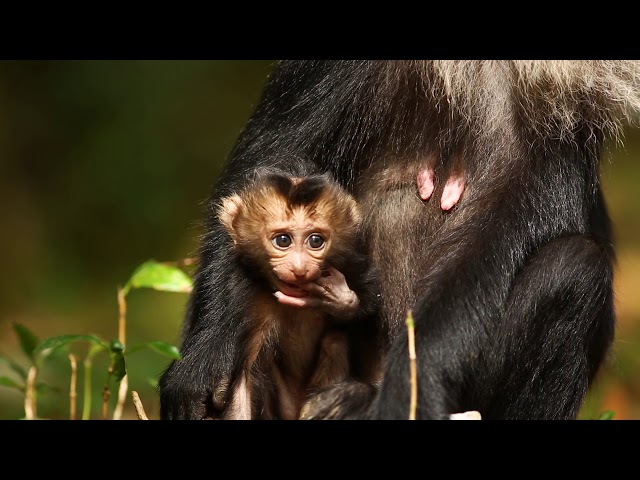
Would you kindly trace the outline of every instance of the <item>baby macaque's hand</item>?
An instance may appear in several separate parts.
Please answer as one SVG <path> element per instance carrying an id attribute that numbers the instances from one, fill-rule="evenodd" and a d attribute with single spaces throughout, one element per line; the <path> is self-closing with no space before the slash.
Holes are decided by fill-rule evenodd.
<path id="1" fill-rule="evenodd" d="M 349 287 L 343 274 L 333 267 L 329 266 L 326 273 L 315 281 L 298 286 L 306 291 L 310 294 L 304 297 L 294 297 L 286 295 L 278 290 L 274 294 L 280 303 L 286 305 L 303 308 L 317 308 L 323 312 L 339 319 L 347 320 L 355 316 L 359 307 L 359 300 L 356 294 Z"/>
<path id="2" fill-rule="evenodd" d="M 458 202 L 465 188 L 465 182 L 462 176 L 451 176 L 447 181 L 444 187 L 440 203 L 442 210 L 447 211 L 454 207 Z M 434 190 L 435 173 L 431 167 L 427 167 L 418 171 L 416 182 L 420 198 L 424 201 L 429 200 Z"/>

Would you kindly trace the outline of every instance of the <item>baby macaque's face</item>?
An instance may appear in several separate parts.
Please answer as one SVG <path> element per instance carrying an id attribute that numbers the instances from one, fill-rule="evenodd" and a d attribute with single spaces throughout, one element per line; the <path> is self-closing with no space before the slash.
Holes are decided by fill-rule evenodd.
<path id="1" fill-rule="evenodd" d="M 218 209 L 218 217 L 233 241 L 239 257 L 262 274 L 272 287 L 286 295 L 301 298 L 309 293 L 300 286 L 314 282 L 325 274 L 330 265 L 337 268 L 350 256 L 357 234 L 361 215 L 355 199 L 349 194 L 323 177 L 298 178 L 273 175 L 253 184 L 236 194 L 223 199 Z"/>
<path id="2" fill-rule="evenodd" d="M 269 264 L 273 275 L 272 282 L 276 288 L 291 296 L 302 296 L 307 293 L 297 286 L 315 281 L 322 275 L 332 238 L 331 231 L 327 222 L 320 219 L 306 208 L 301 207 L 293 209 L 283 209 L 279 215 L 270 218 L 263 239 L 263 244 L 269 258 Z"/>

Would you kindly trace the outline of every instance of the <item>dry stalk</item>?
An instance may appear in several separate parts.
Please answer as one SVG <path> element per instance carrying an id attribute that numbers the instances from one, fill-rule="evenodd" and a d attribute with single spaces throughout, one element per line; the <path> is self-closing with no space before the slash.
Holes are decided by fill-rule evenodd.
<path id="1" fill-rule="evenodd" d="M 136 391 L 132 391 L 132 397 L 133 401 L 136 411 L 137 415 L 140 420 L 149 420 L 144 410 L 143 404 L 142 403 L 137 392 Z"/>
<path id="2" fill-rule="evenodd" d="M 77 362 L 76 357 L 72 354 L 68 355 L 71 367 L 71 375 L 69 396 L 70 400 L 70 420 L 76 420 L 76 411 L 77 393 L 76 389 L 77 377 Z"/>
<path id="3" fill-rule="evenodd" d="M 37 372 L 37 368 L 34 364 L 29 370 L 28 373 L 26 386 L 24 407 L 25 411 L 25 418 L 28 420 L 33 420 L 37 417 L 37 413 L 35 397 L 36 394 L 35 391 Z"/>
<path id="4" fill-rule="evenodd" d="M 118 397 L 117 404 L 114 411 L 113 418 L 115 420 L 120 420 L 122 416 L 124 405 L 126 398 L 128 387 L 128 375 L 125 375 L 121 380 L 118 392 Z"/>
<path id="5" fill-rule="evenodd" d="M 406 321 L 408 333 L 408 343 L 410 366 L 410 384 L 411 388 L 410 399 L 410 403 L 409 420 L 416 420 L 417 402 L 417 373 L 415 341 L 415 329 L 413 316 L 411 310 L 409 310 Z"/>

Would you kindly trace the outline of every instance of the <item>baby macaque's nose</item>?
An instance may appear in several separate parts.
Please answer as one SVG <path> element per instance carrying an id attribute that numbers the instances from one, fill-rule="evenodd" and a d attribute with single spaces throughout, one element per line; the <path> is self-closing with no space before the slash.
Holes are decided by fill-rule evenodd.
<path id="1" fill-rule="evenodd" d="M 303 257 L 297 255 L 292 259 L 291 266 L 291 270 L 297 281 L 302 281 L 306 279 L 308 272 L 308 268 L 307 263 Z"/>
<path id="2" fill-rule="evenodd" d="M 306 279 L 308 271 L 305 267 L 304 269 L 297 269 L 293 270 L 293 273 L 297 281 L 307 280 Z"/>

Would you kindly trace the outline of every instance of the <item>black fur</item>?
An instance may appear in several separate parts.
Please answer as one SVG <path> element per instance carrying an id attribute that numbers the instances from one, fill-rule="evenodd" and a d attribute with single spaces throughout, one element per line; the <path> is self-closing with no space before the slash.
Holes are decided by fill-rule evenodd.
<path id="1" fill-rule="evenodd" d="M 408 418 L 409 401 L 409 367 L 404 317 L 407 308 L 414 308 L 418 371 L 418 418 L 446 418 L 452 413 L 478 409 L 485 418 L 574 418 L 613 338 L 612 272 L 613 254 L 609 223 L 599 184 L 599 162 L 603 136 L 579 105 L 571 133 L 542 132 L 532 124 L 536 102 L 518 90 L 510 69 L 498 68 L 492 73 L 490 99 L 500 107 L 489 115 L 482 105 L 449 102 L 443 82 L 427 62 L 422 70 L 410 62 L 354 61 L 293 61 L 280 63 L 271 76 L 259 105 L 240 136 L 210 203 L 246 185 L 257 168 L 271 168 L 296 177 L 329 172 L 369 210 L 365 219 L 372 258 L 381 275 L 382 314 L 384 378 L 376 394 L 371 387 L 343 384 L 318 396 L 312 418 Z M 160 381 L 161 418 L 203 418 L 208 397 L 217 384 L 238 374 L 248 280 L 233 260 L 223 230 L 212 211 L 202 248 L 201 261 L 183 332 L 182 361 L 171 364 Z M 457 154 L 462 161 L 468 187 L 454 212 L 444 214 L 433 199 L 425 204 L 415 198 L 415 186 L 380 192 L 370 181 L 381 168 L 416 158 L 433 158 L 437 181 L 433 198 L 438 199 Z M 488 88 L 478 73 L 476 89 Z"/>
<path id="2" fill-rule="evenodd" d="M 294 183 L 291 177 L 273 173 L 267 176 L 264 181 L 273 185 L 281 196 L 286 199 L 288 204 L 293 207 L 301 205 L 308 205 L 315 201 L 327 187 L 327 181 L 329 180 L 326 176 L 322 175 L 311 176 L 302 178 L 298 183 Z"/>
<path id="3" fill-rule="evenodd" d="M 292 177 L 280 173 L 271 172 L 263 174 L 265 176 L 258 176 L 256 182 L 273 186 L 276 190 L 287 202 L 291 206 L 307 205 L 312 203 L 321 195 L 324 190 L 328 188 L 328 182 L 332 180 L 325 175 L 317 175 L 304 177 L 297 183 L 294 182 Z"/>

